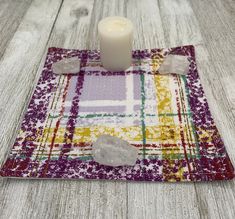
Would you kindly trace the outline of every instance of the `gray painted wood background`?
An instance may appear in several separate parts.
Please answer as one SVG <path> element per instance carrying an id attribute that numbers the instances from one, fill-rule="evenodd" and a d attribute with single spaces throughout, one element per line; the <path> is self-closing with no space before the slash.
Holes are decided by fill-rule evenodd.
<path id="1" fill-rule="evenodd" d="M 101 18 L 112 15 L 121 15 L 130 18 L 136 27 L 134 43 L 134 49 L 143 48 L 172 47 L 178 45 L 195 44 L 199 72 L 211 110 L 233 163 L 235 164 L 235 6 L 234 0 L 109 0 L 0 0 L 0 164 L 4 160 L 16 136 L 16 131 L 20 123 L 21 119 L 41 70 L 47 48 L 53 46 L 69 48 L 90 49 L 98 48 L 97 29 L 97 23 Z M 165 218 L 169 219 L 174 218 L 235 218 L 235 185 L 234 181 L 206 183 L 142 183 L 101 181 L 33 180 L 0 179 L 0 219 L 35 218 L 99 218 L 103 219 L 122 218 L 138 219 Z"/>

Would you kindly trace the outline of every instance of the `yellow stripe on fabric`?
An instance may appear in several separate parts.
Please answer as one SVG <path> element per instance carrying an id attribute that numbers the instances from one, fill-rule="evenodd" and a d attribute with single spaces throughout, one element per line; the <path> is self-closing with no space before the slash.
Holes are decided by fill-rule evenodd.
<path id="1" fill-rule="evenodd" d="M 163 144 L 174 144 L 177 142 L 181 141 L 180 128 L 182 128 L 178 125 L 161 125 L 157 126 L 147 126 L 146 129 L 146 135 L 147 143 L 153 143 L 157 142 Z M 188 127 L 186 125 L 183 127 L 183 131 L 188 131 Z"/>
<path id="2" fill-rule="evenodd" d="M 152 72 L 156 72 L 159 68 L 159 67 L 162 63 L 164 61 L 163 56 L 163 51 L 160 53 L 152 54 L 151 60 Z"/>
<path id="3" fill-rule="evenodd" d="M 113 127 L 97 126 L 92 127 L 79 127 L 75 128 L 74 132 L 73 143 L 85 143 L 95 141 L 98 136 L 102 134 L 106 134 L 116 136 L 128 141 L 140 142 L 138 143 L 142 145 L 142 130 L 141 126 L 139 127 L 135 126 L 125 127 Z M 160 125 L 158 126 L 146 126 L 146 140 L 149 145 L 149 143 L 153 144 L 155 143 L 166 144 L 175 144 L 181 140 L 180 131 L 180 126 L 174 125 Z M 57 144 L 63 143 L 64 139 L 64 134 L 66 130 L 65 128 L 59 128 L 57 131 L 57 135 L 54 142 Z M 43 134 L 48 135 L 47 142 L 51 142 L 52 138 L 53 138 L 54 128 L 45 128 Z M 188 130 L 186 125 L 183 129 L 184 131 Z M 174 151 L 179 151 L 176 147 Z"/>
<path id="4" fill-rule="evenodd" d="M 170 80 L 170 76 L 166 75 L 155 75 L 154 78 L 155 86 L 156 90 L 157 104 L 157 110 L 159 114 L 171 114 L 173 113 L 172 102 L 172 96 L 169 84 Z M 162 128 L 160 132 L 161 134 L 162 139 L 160 139 L 160 142 L 167 140 L 169 136 L 170 135 L 179 137 L 179 131 L 181 130 L 176 131 L 173 127 L 175 127 L 174 117 L 169 116 L 165 116 L 159 117 L 159 126 Z M 162 158 L 170 161 L 170 168 L 174 168 L 174 160 L 170 158 L 175 156 L 174 155 L 179 153 L 181 147 L 175 146 L 174 150 L 162 150 Z M 175 175 L 181 179 L 183 178 L 183 169 L 179 168 L 178 172 L 171 174 Z M 173 137 L 168 139 L 172 142 L 170 143 L 176 144 L 177 140 Z M 164 166 L 163 169 L 163 175 L 165 175 L 164 170 Z"/>
<path id="5" fill-rule="evenodd" d="M 125 140 L 130 141 L 138 141 L 142 144 L 142 128 L 140 127 L 109 127 L 95 126 L 93 127 L 78 127 L 74 129 L 73 143 L 83 143 L 92 142 L 97 139 L 98 135 L 106 134 L 119 137 Z M 54 141 L 55 144 L 63 143 L 64 139 L 64 134 L 66 130 L 65 128 L 59 128 L 57 132 L 57 135 Z M 52 140 L 53 136 L 54 128 L 45 128 L 44 130 L 44 134 L 49 134 L 48 137 L 47 141 L 49 142 Z"/>

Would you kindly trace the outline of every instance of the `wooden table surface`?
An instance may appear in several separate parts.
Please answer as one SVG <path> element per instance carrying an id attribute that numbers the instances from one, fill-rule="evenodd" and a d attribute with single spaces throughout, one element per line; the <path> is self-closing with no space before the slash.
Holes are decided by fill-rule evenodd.
<path id="1" fill-rule="evenodd" d="M 134 49 L 169 47 L 180 45 L 195 44 L 199 72 L 211 110 L 233 163 L 235 164 L 235 6 L 234 0 L 125 0 L 0 0 L 0 163 L 2 163 L 15 139 L 19 124 L 41 70 L 48 47 L 54 46 L 67 48 L 94 49 L 98 48 L 97 29 L 97 24 L 100 19 L 107 16 L 116 15 L 125 16 L 132 20 L 136 28 L 134 42 Z M 0 179 L 0 219 L 35 218 L 102 218 L 128 218 L 132 219 L 157 218 L 235 218 L 235 181 L 204 183 L 145 183 L 98 181 L 57 180 L 34 180 Z"/>

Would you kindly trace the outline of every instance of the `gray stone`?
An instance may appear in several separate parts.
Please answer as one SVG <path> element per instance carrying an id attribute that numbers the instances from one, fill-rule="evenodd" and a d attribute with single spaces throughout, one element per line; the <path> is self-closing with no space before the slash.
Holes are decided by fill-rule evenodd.
<path id="1" fill-rule="evenodd" d="M 166 74 L 173 73 L 182 75 L 186 75 L 188 73 L 189 69 L 189 63 L 188 58 L 187 56 L 177 55 L 169 55 L 167 56 L 166 56 L 163 63 L 161 64 L 159 69 L 158 70 L 160 74 Z"/>
<path id="2" fill-rule="evenodd" d="M 80 61 L 77 57 L 74 57 L 70 58 L 65 58 L 57 62 L 52 64 L 52 67 L 53 73 L 60 74 L 72 74 L 79 73 L 80 69 Z"/>
<path id="3" fill-rule="evenodd" d="M 137 159 L 138 153 L 138 149 L 131 145 L 126 141 L 123 140 L 119 138 L 108 135 L 102 135 L 98 137 L 97 142 L 93 143 L 92 150 L 93 157 L 95 161 L 101 164 L 111 166 L 121 166 L 125 165 L 130 166 L 135 165 Z"/>

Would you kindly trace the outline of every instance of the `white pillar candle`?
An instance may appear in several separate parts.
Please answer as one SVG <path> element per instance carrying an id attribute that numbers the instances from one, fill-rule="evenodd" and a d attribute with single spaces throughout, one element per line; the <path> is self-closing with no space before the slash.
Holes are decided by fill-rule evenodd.
<path id="1" fill-rule="evenodd" d="M 133 26 L 132 22 L 128 19 L 123 17 L 119 17 L 115 16 L 116 17 L 109 17 L 105 18 L 99 22 L 98 27 L 98 32 L 100 43 L 100 49 L 101 61 L 104 68 L 110 71 L 122 71 L 127 69 L 131 65 L 132 59 L 132 52 L 133 30 Z"/>

